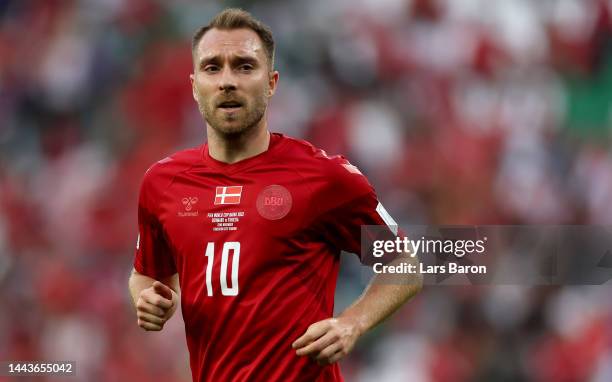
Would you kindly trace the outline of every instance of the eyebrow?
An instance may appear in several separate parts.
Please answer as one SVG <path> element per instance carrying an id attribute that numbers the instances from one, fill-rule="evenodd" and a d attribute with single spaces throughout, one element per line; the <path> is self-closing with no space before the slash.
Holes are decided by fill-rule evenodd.
<path id="1" fill-rule="evenodd" d="M 249 63 L 254 65 L 259 63 L 258 59 L 252 56 L 246 55 L 236 55 L 231 58 L 231 63 Z M 216 56 L 211 56 L 205 57 L 200 61 L 199 66 L 201 68 L 208 64 L 214 64 L 218 63 L 222 61 L 219 55 L 214 55 Z"/>

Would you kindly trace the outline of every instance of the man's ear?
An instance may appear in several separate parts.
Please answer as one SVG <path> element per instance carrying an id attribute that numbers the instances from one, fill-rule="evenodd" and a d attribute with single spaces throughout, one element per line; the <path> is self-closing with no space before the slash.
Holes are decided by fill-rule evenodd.
<path id="1" fill-rule="evenodd" d="M 276 90 L 277 85 L 279 80 L 279 72 L 277 71 L 271 71 L 269 75 L 269 87 L 268 96 L 270 97 L 274 95 Z"/>
<path id="2" fill-rule="evenodd" d="M 189 75 L 190 81 L 192 88 L 192 95 L 194 99 L 197 103 L 198 100 L 195 85 L 195 78 L 193 73 Z"/>

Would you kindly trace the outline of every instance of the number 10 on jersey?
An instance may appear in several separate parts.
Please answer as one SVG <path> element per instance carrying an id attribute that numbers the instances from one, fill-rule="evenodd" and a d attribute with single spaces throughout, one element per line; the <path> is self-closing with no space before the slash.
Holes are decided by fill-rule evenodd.
<path id="1" fill-rule="evenodd" d="M 240 242 L 224 242 L 221 255 L 220 279 L 221 291 L 222 295 L 227 296 L 237 296 L 239 291 L 238 279 L 238 275 L 240 251 Z M 212 276 L 215 252 L 215 247 L 213 242 L 208 242 L 205 254 L 208 260 L 206 271 L 206 277 L 207 295 L 213 297 Z M 232 256 L 231 267 L 231 286 L 228 287 L 227 279 L 228 263 L 231 251 Z"/>

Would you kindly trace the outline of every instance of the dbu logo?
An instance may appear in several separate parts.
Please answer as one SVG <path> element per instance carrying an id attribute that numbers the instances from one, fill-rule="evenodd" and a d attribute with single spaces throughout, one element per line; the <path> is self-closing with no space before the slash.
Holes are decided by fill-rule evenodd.
<path id="1" fill-rule="evenodd" d="M 282 206 L 283 204 L 283 198 L 281 197 L 269 196 L 271 197 L 265 197 L 264 200 L 264 205 L 267 206 Z"/>
<path id="2" fill-rule="evenodd" d="M 198 202 L 198 198 L 196 197 L 185 197 L 183 198 L 182 199 L 182 203 L 185 207 L 186 212 L 187 211 L 189 211 L 192 209 L 193 205 L 197 203 Z"/>
<path id="3" fill-rule="evenodd" d="M 292 197 L 290 192 L 284 187 L 280 185 L 269 185 L 260 192 L 257 198 L 256 205 L 258 213 L 264 218 L 270 220 L 277 220 L 281 219 L 287 215 L 291 209 L 292 205 Z"/>

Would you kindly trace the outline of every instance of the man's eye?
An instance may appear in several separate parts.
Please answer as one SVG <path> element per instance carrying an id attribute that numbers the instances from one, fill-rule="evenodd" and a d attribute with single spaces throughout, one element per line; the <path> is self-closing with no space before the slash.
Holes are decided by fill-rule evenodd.
<path id="1" fill-rule="evenodd" d="M 217 66 L 209 65 L 210 66 L 206 66 L 204 69 L 205 72 L 214 72 L 218 71 L 218 67 Z"/>
<path id="2" fill-rule="evenodd" d="M 240 70 L 245 71 L 249 71 L 253 70 L 253 66 L 249 64 L 245 64 L 240 66 Z"/>

